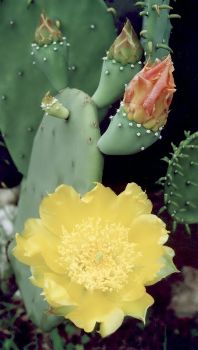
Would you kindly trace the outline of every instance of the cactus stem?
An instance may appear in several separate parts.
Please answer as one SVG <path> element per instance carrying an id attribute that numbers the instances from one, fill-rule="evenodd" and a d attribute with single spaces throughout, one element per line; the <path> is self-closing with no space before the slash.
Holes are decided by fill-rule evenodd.
<path id="1" fill-rule="evenodd" d="M 171 14 L 167 17 L 169 17 L 169 19 L 181 19 L 181 16 L 178 14 Z"/>
<path id="2" fill-rule="evenodd" d="M 171 52 L 172 54 L 173 52 L 173 50 L 167 45 L 163 43 L 157 43 L 156 46 L 158 48 L 162 48 L 167 50 Z"/>

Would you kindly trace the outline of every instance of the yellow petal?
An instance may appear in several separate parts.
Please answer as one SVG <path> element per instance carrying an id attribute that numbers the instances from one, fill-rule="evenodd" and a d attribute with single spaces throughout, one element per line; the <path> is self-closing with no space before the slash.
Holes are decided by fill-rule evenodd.
<path id="1" fill-rule="evenodd" d="M 58 273 L 64 273 L 64 266 L 59 263 L 59 258 L 58 247 L 59 241 L 57 237 L 50 232 L 43 225 L 41 220 L 37 219 L 31 219 L 26 222 L 24 232 L 20 235 L 16 234 L 16 240 L 17 244 L 12 253 L 22 262 L 32 266 L 42 264 L 46 263 L 49 268 Z"/>
<path id="2" fill-rule="evenodd" d="M 74 301 L 69 294 L 67 290 L 67 287 L 68 281 L 66 277 L 56 275 L 52 273 L 45 273 L 44 275 L 43 290 L 43 294 L 48 302 L 53 307 L 68 306 L 75 305 Z"/>
<path id="3" fill-rule="evenodd" d="M 76 307 L 73 311 L 67 314 L 67 318 L 71 320 L 77 327 L 82 328 L 87 332 L 92 332 L 97 322 L 107 322 L 108 315 L 111 315 L 114 310 L 117 309 L 116 305 L 106 298 L 104 294 L 97 292 L 87 292 L 84 297 L 81 301 L 80 305 Z M 107 326 L 106 323 L 104 326 L 104 331 Z"/>
<path id="4" fill-rule="evenodd" d="M 44 277 L 45 273 L 49 273 L 50 271 L 50 269 L 44 264 L 42 265 L 32 266 L 31 269 L 32 276 L 29 278 L 32 283 L 33 284 L 41 288 L 45 287 L 44 286 Z"/>
<path id="5" fill-rule="evenodd" d="M 151 215 L 142 215 L 135 219 L 131 227 L 129 235 L 129 240 L 137 244 L 136 249 L 139 253 L 139 256 L 136 261 L 136 271 L 138 275 L 142 280 L 143 284 L 150 284 L 151 281 L 154 281 L 163 265 L 162 257 L 164 254 L 164 249 L 162 245 L 167 240 L 168 236 L 167 232 L 165 228 L 165 224 L 158 218 L 154 215 L 150 214 Z"/>
<path id="6" fill-rule="evenodd" d="M 117 308 L 116 308 L 111 311 L 111 312 L 107 314 L 100 326 L 100 333 L 102 337 L 105 337 L 115 332 L 121 325 L 124 319 L 124 313 L 121 309 Z"/>
<path id="7" fill-rule="evenodd" d="M 87 216 L 90 217 L 100 217 L 104 218 L 108 217 L 109 220 L 111 216 L 111 211 L 113 211 L 115 202 L 117 195 L 108 187 L 104 187 L 101 183 L 97 183 L 95 187 L 89 192 L 85 194 L 82 198 L 82 202 L 84 203 Z"/>
<path id="8" fill-rule="evenodd" d="M 163 248 L 163 252 L 164 252 L 161 258 L 161 263 L 162 265 L 160 269 L 157 273 L 153 280 L 149 281 L 150 282 L 146 284 L 148 285 L 151 285 L 170 275 L 171 274 L 179 271 L 176 267 L 173 262 L 174 252 L 170 247 L 164 246 Z"/>
<path id="9" fill-rule="evenodd" d="M 145 293 L 145 295 L 139 299 L 133 302 L 123 303 L 122 307 L 124 311 L 125 315 L 134 317 L 135 318 L 142 320 L 144 323 L 145 321 L 146 313 L 148 308 L 154 303 L 154 299 L 147 293 Z"/>
<path id="10" fill-rule="evenodd" d="M 159 244 L 163 244 L 167 241 L 168 237 L 168 233 L 165 227 L 165 225 L 163 221 L 156 216 L 152 214 L 143 214 L 145 215 L 141 215 L 134 220 L 131 226 L 130 232 L 129 235 L 129 240 L 132 242 L 137 243 L 141 245 L 146 245 L 147 247 L 154 244 L 154 245 Z"/>
<path id="11" fill-rule="evenodd" d="M 131 183 L 126 186 L 125 192 L 124 190 L 117 198 L 115 205 L 116 214 L 120 222 L 127 225 L 130 225 L 133 220 L 140 215 L 144 214 L 148 214 L 152 211 L 152 206 L 151 202 L 147 197 L 146 193 L 142 191 L 141 187 L 134 183 Z"/>
<path id="12" fill-rule="evenodd" d="M 138 272 L 131 272 L 129 276 L 127 284 L 119 291 L 117 292 L 113 292 L 109 293 L 109 297 L 110 299 L 118 304 L 120 304 L 120 302 L 131 302 L 138 299 L 143 296 L 145 292 L 145 288 L 141 280 L 138 275 Z"/>
<path id="13" fill-rule="evenodd" d="M 44 264 L 44 259 L 34 247 L 30 245 L 30 247 L 31 251 L 29 253 L 28 249 L 28 245 L 26 245 L 27 240 L 21 235 L 17 233 L 15 238 L 16 240 L 16 246 L 14 247 L 12 252 L 15 257 L 21 262 L 28 265 L 35 264 Z M 33 255 L 30 253 L 34 253 Z"/>
<path id="14" fill-rule="evenodd" d="M 43 200 L 40 206 L 40 215 L 43 222 L 46 227 L 54 234 L 59 237 L 62 233 L 63 229 L 68 230 L 72 230 L 73 226 L 77 223 L 81 222 L 83 218 L 83 207 L 82 203 L 80 199 L 80 195 L 71 187 L 66 185 L 60 185 L 54 193 L 50 194 L 45 198 Z"/>

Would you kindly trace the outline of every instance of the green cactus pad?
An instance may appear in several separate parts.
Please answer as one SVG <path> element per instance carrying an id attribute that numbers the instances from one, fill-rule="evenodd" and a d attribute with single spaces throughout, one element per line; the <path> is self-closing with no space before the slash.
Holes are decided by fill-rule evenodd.
<path id="1" fill-rule="evenodd" d="M 111 118 L 110 124 L 106 132 L 103 134 L 98 142 L 98 146 L 101 152 L 108 155 L 125 155 L 134 154 L 144 150 L 150 146 L 160 138 L 160 131 L 156 132 L 147 129 L 133 121 L 129 120 L 122 106 L 117 110 L 117 114 Z"/>
<path id="2" fill-rule="evenodd" d="M 31 52 L 33 61 L 36 65 L 46 77 L 49 81 L 52 87 L 57 91 L 59 91 L 64 88 L 68 87 L 68 70 L 67 72 L 66 67 L 68 60 L 68 49 L 66 39 L 60 42 L 55 42 L 51 44 L 47 45 L 47 44 L 41 47 L 34 43 L 32 45 L 32 50 Z"/>
<path id="3" fill-rule="evenodd" d="M 0 1 L 0 45 L 1 49 L 0 62 L 0 71 L 1 75 L 0 86 L 0 128 L 4 136 L 6 144 L 17 167 L 23 174 L 27 174 L 28 167 L 34 136 L 42 116 L 40 108 L 40 102 L 47 90 L 53 92 L 53 88 L 43 73 L 37 67 L 31 54 L 31 44 L 34 40 L 34 35 L 39 19 L 40 15 L 43 11 L 51 18 L 60 22 L 61 30 L 64 36 L 66 36 L 69 44 L 69 62 L 67 66 L 65 61 L 65 71 L 63 75 L 68 71 L 69 81 L 69 86 L 81 89 L 87 93 L 93 94 L 98 84 L 102 62 L 102 57 L 111 44 L 115 37 L 115 31 L 112 14 L 107 12 L 107 8 L 102 0 L 78 0 L 78 4 L 75 6 L 73 0 L 62 1 L 60 0 L 40 0 L 29 2 L 26 0 L 7 0 L 5 1 Z"/>
<path id="4" fill-rule="evenodd" d="M 144 48 L 146 54 L 153 62 L 157 58 L 161 59 L 166 56 L 173 50 L 168 46 L 171 29 L 172 27 L 170 22 L 169 13 L 172 8 L 169 6 L 170 0 L 146 0 L 144 1 L 137 1 L 137 6 L 139 3 L 140 9 L 140 14 L 143 18 L 143 22 L 141 34 L 142 38 L 142 45 Z"/>
<path id="5" fill-rule="evenodd" d="M 83 194 L 89 190 L 94 186 L 94 182 L 101 182 L 103 165 L 103 158 L 96 145 L 100 135 L 97 112 L 95 106 L 88 95 L 75 89 L 70 89 L 66 88 L 56 97 L 70 112 L 69 119 L 65 121 L 49 115 L 45 115 L 36 135 L 33 148 L 27 180 L 24 181 L 21 194 L 15 231 L 20 233 L 23 229 L 24 223 L 28 218 L 38 217 L 40 200 L 49 193 L 54 191 L 57 186 L 64 183 L 72 186 L 79 192 Z M 41 329 L 48 330 L 62 319 L 50 316 L 47 311 L 48 307 L 40 295 L 40 290 L 32 285 L 28 280 L 30 273 L 29 268 L 19 262 L 11 255 L 11 260 L 16 276 L 17 281 L 22 293 L 23 299 L 30 317 Z"/>
<path id="6" fill-rule="evenodd" d="M 169 164 L 166 177 L 165 176 L 164 196 L 164 200 L 168 211 L 174 220 L 179 223 L 189 224 L 198 223 L 198 132 L 191 135 L 187 134 L 187 138 L 179 144 L 178 148 L 174 146 L 173 149 L 174 152 L 171 159 L 167 160 Z"/>
<path id="7" fill-rule="evenodd" d="M 92 99 L 99 108 L 104 107 L 114 102 L 123 95 L 125 89 L 125 85 L 139 72 L 142 67 L 142 63 L 140 62 L 136 64 L 129 64 L 123 65 L 119 63 L 114 60 L 110 60 L 105 57 L 104 58 L 99 85 L 96 91 L 92 97 Z"/>

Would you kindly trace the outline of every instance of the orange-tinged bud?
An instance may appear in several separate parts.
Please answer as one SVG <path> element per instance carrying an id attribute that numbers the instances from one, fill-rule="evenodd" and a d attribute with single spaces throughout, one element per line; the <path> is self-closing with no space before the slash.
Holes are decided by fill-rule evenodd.
<path id="1" fill-rule="evenodd" d="M 159 60 L 152 65 L 149 61 L 144 67 L 131 81 L 126 89 L 123 102 L 124 102 L 124 107 L 127 113 L 128 119 L 133 120 L 143 125 L 144 127 L 155 131 L 166 124 L 170 105 L 175 91 L 175 87 L 173 75 L 174 68 L 170 55 L 161 61 Z"/>
<path id="2" fill-rule="evenodd" d="M 38 45 L 42 46 L 43 45 L 52 43 L 54 41 L 58 41 L 62 40 L 62 34 L 60 30 L 59 29 L 59 23 L 51 20 L 43 15 L 45 14 L 41 14 L 40 19 L 40 23 L 35 33 L 35 41 Z"/>
<path id="3" fill-rule="evenodd" d="M 110 48 L 107 54 L 108 59 L 114 59 L 118 62 L 124 65 L 129 64 L 134 64 L 138 62 L 141 58 L 143 53 L 143 50 L 139 40 L 129 20 L 128 19 L 120 34 L 115 40 L 111 47 Z"/>

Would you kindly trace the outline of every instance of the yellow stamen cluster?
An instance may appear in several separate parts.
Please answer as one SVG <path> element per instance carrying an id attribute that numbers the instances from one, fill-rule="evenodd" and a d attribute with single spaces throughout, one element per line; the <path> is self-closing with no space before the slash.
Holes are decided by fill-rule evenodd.
<path id="1" fill-rule="evenodd" d="M 90 218 L 85 219 L 82 223 L 75 225 L 72 232 L 68 232 L 63 228 L 61 243 L 59 246 L 60 264 L 64 264 L 67 274 L 71 279 L 73 281 L 83 286 L 88 290 L 100 290 L 104 292 L 108 291 L 110 292 L 114 290 L 117 291 L 121 289 L 127 281 L 128 275 L 133 269 L 134 265 L 134 261 L 138 254 L 135 250 L 135 244 L 128 241 L 128 236 L 129 228 L 125 227 L 124 225 L 102 221 L 100 218 Z"/>

